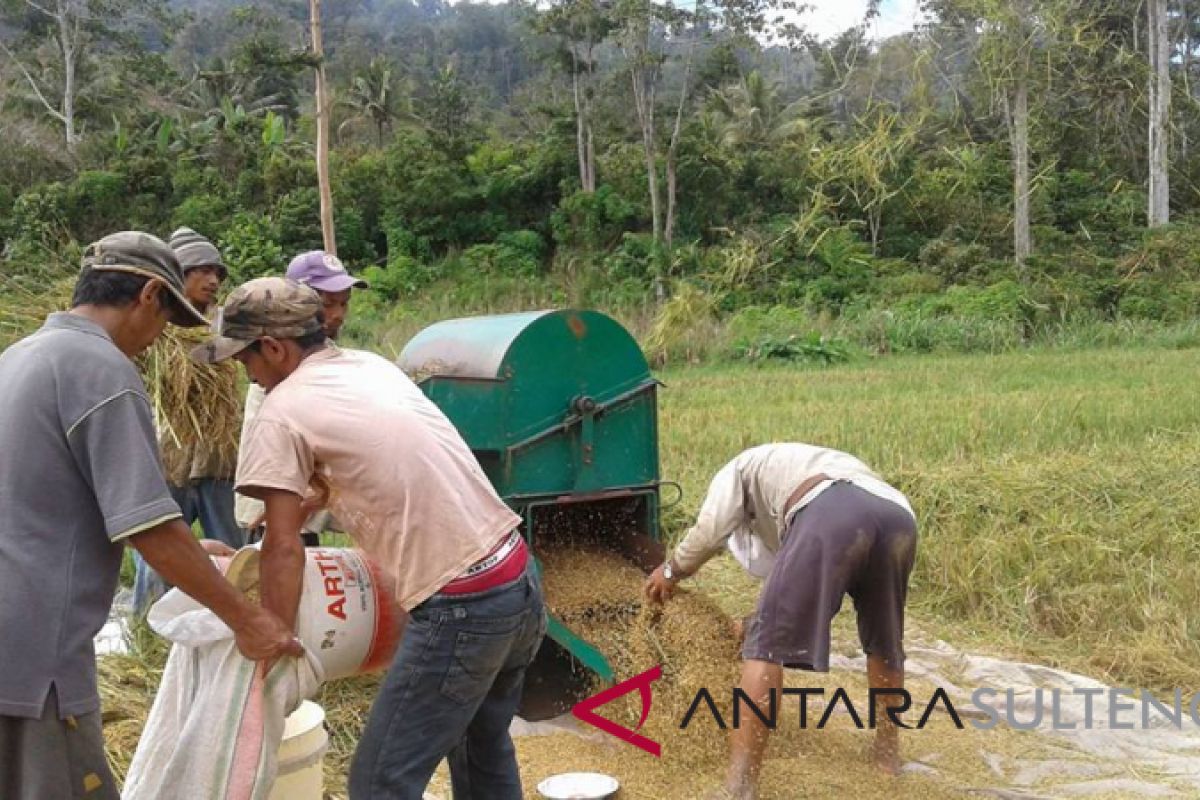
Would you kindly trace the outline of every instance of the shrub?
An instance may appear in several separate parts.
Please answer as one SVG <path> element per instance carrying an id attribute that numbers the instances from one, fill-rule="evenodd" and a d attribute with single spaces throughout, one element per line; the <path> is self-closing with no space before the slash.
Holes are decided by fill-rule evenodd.
<path id="1" fill-rule="evenodd" d="M 287 264 L 284 251 L 280 245 L 272 221 L 264 215 L 247 212 L 238 212 L 219 242 L 219 248 L 230 270 L 230 281 L 235 285 L 255 277 L 282 274 Z"/>
<path id="2" fill-rule="evenodd" d="M 413 294 L 429 286 L 436 277 L 435 271 L 415 258 L 404 254 L 398 254 L 389 258 L 386 267 L 370 266 L 362 273 L 371 286 L 373 294 L 384 300 L 393 302 L 404 296 Z"/>
<path id="3" fill-rule="evenodd" d="M 802 335 L 791 335 L 784 338 L 767 337 L 737 349 L 736 354 L 743 359 L 750 361 L 781 360 L 793 362 L 808 362 L 826 365 L 848 361 L 850 357 L 850 349 L 845 342 L 828 338 L 817 331 Z"/>
<path id="4" fill-rule="evenodd" d="M 15 263 L 41 264 L 45 261 L 48 252 L 54 252 L 71 239 L 67 221 L 67 189 L 63 184 L 56 182 L 24 192 L 13 202 L 12 217 L 7 230 L 10 237 L 9 254 Z"/>
<path id="5" fill-rule="evenodd" d="M 637 207 L 608 186 L 602 186 L 592 193 L 578 191 L 564 198 L 551 216 L 551 227 L 558 246 L 595 251 L 602 251 L 612 247 L 635 225 L 638 214 Z"/>
<path id="6" fill-rule="evenodd" d="M 602 259 L 603 270 L 608 278 L 617 280 L 634 279 L 644 280 L 658 274 L 659 256 L 659 249 L 650 234 L 626 233 L 622 236 L 620 245 Z"/>
<path id="7" fill-rule="evenodd" d="M 176 208 L 172 217 L 173 229 L 185 225 L 215 241 L 223 238 L 232 220 L 232 207 L 228 199 L 221 195 L 209 193 L 200 193 L 188 197 Z"/>
<path id="8" fill-rule="evenodd" d="M 320 219 L 320 206 L 319 193 L 317 187 L 305 187 L 293 190 L 284 195 L 275 206 L 275 229 L 278 233 L 278 242 L 288 256 L 311 250 L 323 248 L 323 238 Z"/>
<path id="9" fill-rule="evenodd" d="M 361 263 L 374 261 L 376 257 L 375 247 L 369 239 L 366 225 L 360 210 L 348 205 L 335 207 L 335 226 L 339 256 L 346 262 Z"/>
<path id="10" fill-rule="evenodd" d="M 125 223 L 128 200 L 127 196 L 128 188 L 124 174 L 104 171 L 84 171 L 66 187 L 65 207 L 67 223 L 77 239 L 84 241 L 92 241 L 110 232 L 128 227 Z"/>
<path id="11" fill-rule="evenodd" d="M 474 245 L 463 252 L 459 258 L 459 264 L 465 271 L 476 275 L 480 274 L 503 275 L 519 277 L 532 277 L 540 271 L 540 265 L 537 259 L 526 252 L 504 244 L 494 243 Z"/>

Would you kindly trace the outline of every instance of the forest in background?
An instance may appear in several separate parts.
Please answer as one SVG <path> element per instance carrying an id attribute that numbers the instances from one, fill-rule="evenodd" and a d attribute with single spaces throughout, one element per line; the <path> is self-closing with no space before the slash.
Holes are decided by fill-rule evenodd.
<path id="1" fill-rule="evenodd" d="M 657 0 L 558 0 L 549 3 L 449 4 L 435 0 L 324 0 L 324 63 L 331 91 L 332 184 L 339 255 L 374 285 L 361 303 L 371 325 L 411 315 L 561 303 L 602 307 L 630 320 L 658 355 L 840 360 L 855 350 L 1000 350 L 1037 341 L 1200 343 L 1200 205 L 1199 2 L 1180 0 L 926 0 L 926 22 L 912 33 L 873 42 L 864 23 L 824 41 L 805 34 L 796 4 L 785 0 L 674 3 Z M 26 297 L 74 273 L 83 244 L 117 228 L 169 231 L 186 224 L 218 241 L 237 280 L 280 271 L 291 254 L 322 245 L 314 152 L 313 73 L 308 3 L 215 0 L 0 0 L 0 279 Z"/>

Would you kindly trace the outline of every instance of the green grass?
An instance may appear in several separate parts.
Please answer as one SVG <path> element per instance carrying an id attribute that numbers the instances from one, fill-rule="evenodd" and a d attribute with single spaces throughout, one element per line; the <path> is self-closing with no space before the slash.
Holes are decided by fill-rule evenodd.
<path id="1" fill-rule="evenodd" d="M 1110 680 L 1151 688 L 1200 689 L 1200 465 L 1200 405 L 1193 394 L 1200 351 L 1117 348 L 1113 350 L 1024 352 L 992 356 L 895 357 L 828 369 L 798 369 L 785 366 L 700 368 L 665 371 L 660 423 L 664 476 L 684 485 L 685 499 L 664 516 L 669 534 L 680 536 L 698 507 L 709 479 L 724 462 L 745 447 L 769 441 L 807 441 L 857 454 L 909 494 L 921 520 L 921 540 L 910 605 L 918 627 L 962 647 L 980 647 L 1077 669 Z M 735 611 L 751 606 L 755 589 L 725 557 L 698 580 L 705 589 L 724 596 Z"/>

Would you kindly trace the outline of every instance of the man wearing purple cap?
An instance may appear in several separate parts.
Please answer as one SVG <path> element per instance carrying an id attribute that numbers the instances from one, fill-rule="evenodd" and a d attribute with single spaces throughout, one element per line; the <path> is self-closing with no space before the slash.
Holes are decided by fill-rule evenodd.
<path id="1" fill-rule="evenodd" d="M 309 286 L 318 291 L 323 304 L 325 334 L 331 339 L 336 339 L 348 313 L 352 289 L 369 289 L 368 283 L 350 275 L 338 257 L 320 250 L 315 250 L 298 255 L 289 263 L 285 277 Z"/>
<path id="2" fill-rule="evenodd" d="M 329 339 L 336 340 L 348 315 L 351 296 L 354 289 L 369 289 L 368 283 L 350 275 L 338 257 L 321 250 L 304 252 L 292 259 L 286 271 L 286 277 L 315 289 L 322 300 L 323 330 Z M 238 523 L 248 530 L 261 525 L 265 508 L 262 502 L 238 493 L 236 501 L 235 515 Z M 319 545 L 319 534 L 331 527 L 332 518 L 326 510 L 316 510 L 303 525 L 303 535 L 306 543 L 312 546 Z M 248 390 L 244 413 L 242 433 L 243 440 L 252 420 L 256 416 L 265 396 L 262 388 L 252 383 Z"/>

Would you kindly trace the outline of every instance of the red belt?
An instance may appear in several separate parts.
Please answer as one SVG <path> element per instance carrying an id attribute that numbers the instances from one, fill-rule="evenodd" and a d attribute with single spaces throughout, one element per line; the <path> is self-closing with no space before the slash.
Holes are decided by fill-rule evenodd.
<path id="1" fill-rule="evenodd" d="M 528 559 L 528 548 L 518 531 L 514 530 L 484 557 L 467 569 L 463 574 L 449 582 L 438 591 L 442 594 L 466 594 L 479 592 L 502 585 L 518 578 L 525 570 Z"/>

